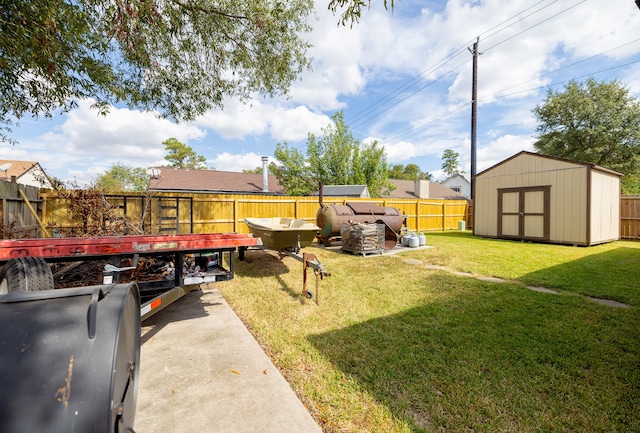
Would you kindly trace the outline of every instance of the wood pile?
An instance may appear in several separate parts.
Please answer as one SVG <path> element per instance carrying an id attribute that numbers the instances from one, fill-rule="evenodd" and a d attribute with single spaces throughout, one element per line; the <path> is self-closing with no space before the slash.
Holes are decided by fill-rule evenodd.
<path id="1" fill-rule="evenodd" d="M 340 231 L 342 239 L 342 250 L 352 253 L 357 254 L 382 253 L 384 249 L 385 235 L 384 224 L 369 224 L 350 221 L 341 225 Z"/>
<path id="2" fill-rule="evenodd" d="M 103 285 L 103 272 L 108 260 L 96 260 L 94 261 L 81 261 L 54 263 L 51 267 L 54 279 L 54 285 L 56 289 L 97 285 Z M 129 270 L 121 272 L 120 277 L 120 283 L 125 283 L 133 281 L 151 281 L 161 279 L 172 279 L 174 265 L 171 260 L 171 256 L 164 259 L 160 257 L 141 257 L 137 264 L 136 269 Z M 124 258 L 119 266 L 122 267 L 128 267 L 132 265 L 132 260 L 129 258 Z M 184 270 L 186 275 L 188 270 Z"/>

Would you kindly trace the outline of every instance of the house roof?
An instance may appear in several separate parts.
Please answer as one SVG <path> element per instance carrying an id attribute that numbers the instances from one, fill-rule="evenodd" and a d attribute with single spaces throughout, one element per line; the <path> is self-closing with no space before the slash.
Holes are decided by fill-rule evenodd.
<path id="1" fill-rule="evenodd" d="M 284 189 L 279 185 L 275 175 L 268 175 L 268 192 L 263 192 L 263 174 L 231 172 L 214 170 L 201 170 L 179 169 L 168 167 L 156 167 L 160 172 L 157 176 L 150 179 L 149 186 L 150 190 L 161 191 L 197 191 L 221 193 L 284 194 Z"/>
<path id="2" fill-rule="evenodd" d="M 12 176 L 16 176 L 18 178 L 27 172 L 35 166 L 39 165 L 37 162 L 27 161 L 8 160 L 0 159 L 0 166 L 6 164 L 10 164 L 10 166 L 6 172 L 6 177 L 4 171 L 0 171 L 0 178 L 3 180 L 10 180 Z"/>
<path id="3" fill-rule="evenodd" d="M 462 175 L 463 174 L 457 173 L 441 182 L 439 183 L 444 184 L 445 184 L 455 180 L 458 178 L 459 178 L 465 182 L 467 183 L 471 183 Z"/>
<path id="4" fill-rule="evenodd" d="M 525 151 L 521 151 L 516 154 L 488 168 L 481 172 L 476 174 L 476 177 L 481 175 L 494 169 L 499 166 L 508 162 L 522 155 L 530 155 L 542 158 L 556 160 L 583 166 L 600 171 L 619 176 L 623 176 L 623 174 L 618 172 L 595 164 L 572 160 L 558 157 L 539 154 L 534 152 Z"/>
<path id="5" fill-rule="evenodd" d="M 415 189 L 415 181 L 409 180 L 389 179 L 390 183 L 396 186 L 396 189 L 387 194 L 383 194 L 382 197 L 389 198 L 416 198 Z M 435 199 L 460 200 L 465 200 L 466 197 L 437 182 L 429 182 L 429 197 Z"/>
<path id="6" fill-rule="evenodd" d="M 49 180 L 46 176 L 46 174 L 38 162 L 30 161 L 12 160 L 0 159 L 0 166 L 7 164 L 9 166 L 6 171 L 2 170 L 0 172 L 0 180 L 6 181 L 10 181 L 13 176 L 15 176 L 17 180 L 31 172 L 33 176 L 35 174 L 37 178 L 42 178 L 40 183 L 43 184 L 38 186 L 51 187 Z"/>

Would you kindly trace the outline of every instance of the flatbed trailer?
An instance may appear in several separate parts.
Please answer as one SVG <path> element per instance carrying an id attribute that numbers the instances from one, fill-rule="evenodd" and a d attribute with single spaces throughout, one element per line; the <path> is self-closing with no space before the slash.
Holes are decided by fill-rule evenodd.
<path id="1" fill-rule="evenodd" d="M 0 349 L 0 389 L 11 391 L 0 394 L 0 433 L 39 431 L 53 433 L 124 433 L 133 431 L 140 360 L 141 322 L 203 283 L 229 280 L 234 277 L 234 253 L 237 249 L 261 245 L 260 239 L 241 234 L 209 234 L 118 236 L 91 238 L 60 238 L 0 240 Z M 106 260 L 102 285 L 54 289 L 54 280 L 49 263 Z M 171 278 L 125 283 L 119 283 L 120 272 L 134 269 L 140 257 L 159 257 L 172 260 L 175 269 Z M 203 271 L 185 275 L 182 264 L 187 253 L 203 264 Z M 132 266 L 121 267 L 124 258 L 131 258 Z"/>
<path id="2" fill-rule="evenodd" d="M 148 235 L 130 236 L 109 236 L 89 238 L 51 238 L 0 240 L 0 267 L 14 259 L 29 257 L 38 258 L 48 263 L 61 262 L 107 260 L 110 266 L 105 269 L 103 284 L 119 283 L 119 273 L 133 269 L 139 257 L 171 257 L 175 267 L 174 277 L 170 279 L 162 279 L 136 282 L 140 291 L 142 321 L 164 308 L 198 286 L 202 283 L 232 280 L 234 273 L 234 252 L 239 248 L 246 248 L 261 245 L 261 240 L 246 234 L 230 233 L 212 234 Z M 200 275 L 184 275 L 182 265 L 184 257 L 189 254 L 207 254 L 217 262 L 212 267 L 208 262 Z M 121 261 L 126 258 L 131 258 L 134 266 L 121 268 Z M 222 266 L 225 257 L 228 264 L 228 269 Z"/>

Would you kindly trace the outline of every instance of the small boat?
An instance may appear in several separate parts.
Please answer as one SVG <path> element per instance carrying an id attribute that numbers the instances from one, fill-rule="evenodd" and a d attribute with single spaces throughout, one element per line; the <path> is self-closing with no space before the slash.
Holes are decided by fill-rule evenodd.
<path id="1" fill-rule="evenodd" d="M 315 238 L 320 228 L 314 224 L 299 219 L 275 217 L 277 218 L 245 218 L 245 222 L 249 228 L 254 237 L 260 237 L 264 247 L 278 251 L 285 250 L 297 252 L 302 248 L 311 244 Z"/>

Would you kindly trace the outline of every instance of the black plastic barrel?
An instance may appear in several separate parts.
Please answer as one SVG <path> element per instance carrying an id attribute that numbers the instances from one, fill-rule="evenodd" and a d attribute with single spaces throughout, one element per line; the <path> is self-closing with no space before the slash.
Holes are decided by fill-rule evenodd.
<path id="1" fill-rule="evenodd" d="M 140 300 L 137 284 L 132 283 L 32 292 L 16 291 L 0 296 L 0 399 L 0 433 L 22 432 L 81 433 L 100 432 L 119 433 L 133 431 L 140 356 Z"/>

